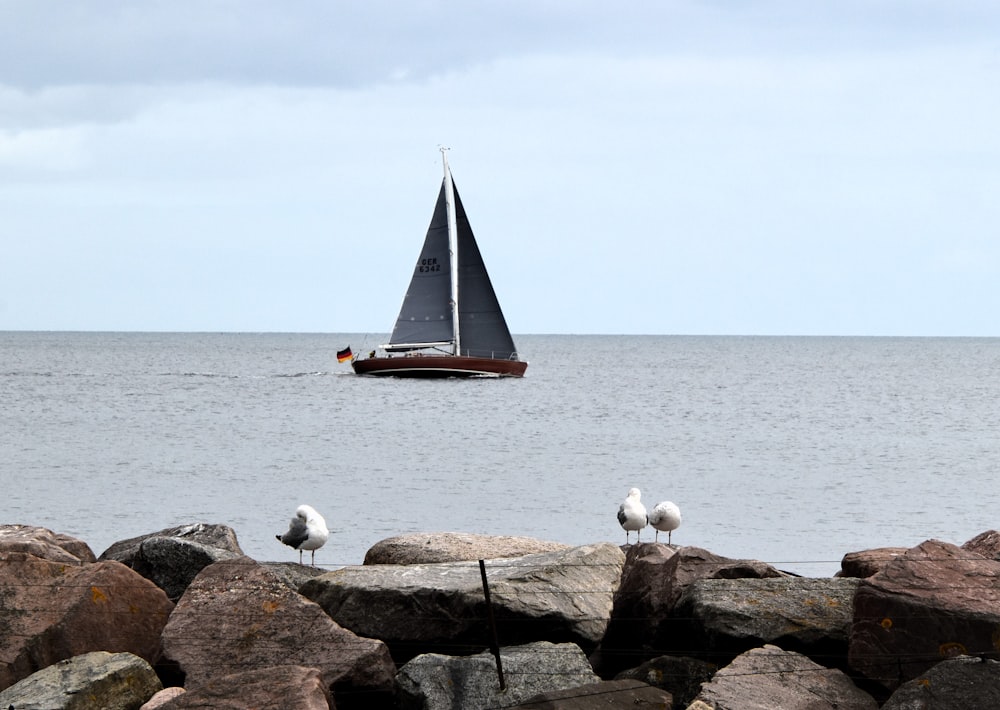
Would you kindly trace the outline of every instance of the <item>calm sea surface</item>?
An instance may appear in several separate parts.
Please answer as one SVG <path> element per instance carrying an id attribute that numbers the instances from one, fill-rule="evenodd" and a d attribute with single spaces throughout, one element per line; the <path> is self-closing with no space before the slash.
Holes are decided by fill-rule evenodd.
<path id="1" fill-rule="evenodd" d="M 530 536 L 573 544 L 626 540 L 615 514 L 629 487 L 639 487 L 648 506 L 667 498 L 679 504 L 685 518 L 673 541 L 734 557 L 753 557 L 805 575 L 833 575 L 844 553 L 877 546 L 911 546 L 931 537 L 960 544 L 980 532 L 1000 526 L 996 476 L 1000 457 L 1000 339 L 605 336 L 520 336 L 515 340 L 530 365 L 524 380 L 424 381 L 360 378 L 334 356 L 348 344 L 361 353 L 381 342 L 380 336 L 349 334 L 180 334 L 7 332 L 0 335 L 0 522 L 40 525 L 81 538 L 98 554 L 118 540 L 189 522 L 225 523 L 234 528 L 245 552 L 258 560 L 297 559 L 297 554 L 275 540 L 300 502 L 323 512 L 334 534 L 316 558 L 327 567 L 360 563 L 370 545 L 392 535 L 421 531 L 459 531 Z"/>

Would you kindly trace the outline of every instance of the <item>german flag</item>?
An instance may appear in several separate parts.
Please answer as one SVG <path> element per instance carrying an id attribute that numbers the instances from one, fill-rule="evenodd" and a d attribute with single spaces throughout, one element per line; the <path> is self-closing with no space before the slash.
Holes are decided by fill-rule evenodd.
<path id="1" fill-rule="evenodd" d="M 350 346 L 337 352 L 337 359 L 339 363 L 341 363 L 351 359 L 352 357 L 352 352 Z"/>

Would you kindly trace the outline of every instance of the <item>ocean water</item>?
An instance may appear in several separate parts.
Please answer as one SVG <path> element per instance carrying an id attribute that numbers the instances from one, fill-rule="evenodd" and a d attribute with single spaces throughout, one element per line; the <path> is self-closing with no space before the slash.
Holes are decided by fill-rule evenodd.
<path id="1" fill-rule="evenodd" d="M 804 575 L 833 575 L 844 553 L 880 546 L 912 546 L 932 537 L 959 544 L 1000 524 L 996 482 L 1000 448 L 1000 339 L 522 335 L 515 339 L 530 368 L 522 380 L 431 381 L 361 378 L 334 357 L 347 344 L 363 354 L 385 336 L 352 334 L 213 334 L 0 332 L 0 522 L 38 525 L 82 538 L 98 555 L 115 541 L 194 521 L 233 526 L 245 553 L 259 560 L 293 560 L 299 555 L 276 540 L 299 504 L 308 502 L 324 514 L 333 534 L 316 559 L 326 568 L 361 563 L 367 549 L 383 538 L 408 532 L 451 531 L 528 536 L 574 544 L 626 541 L 615 514 L 629 487 L 639 487 L 648 506 L 666 498 L 680 505 L 684 518 L 673 543 L 699 546 L 727 556 L 756 558 Z"/>

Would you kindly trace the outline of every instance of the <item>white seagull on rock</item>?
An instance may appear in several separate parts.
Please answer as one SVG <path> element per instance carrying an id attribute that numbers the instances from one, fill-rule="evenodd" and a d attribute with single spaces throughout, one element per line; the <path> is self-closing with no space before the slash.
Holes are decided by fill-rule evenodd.
<path id="1" fill-rule="evenodd" d="M 637 543 L 639 540 L 640 532 L 648 523 L 646 510 L 640 500 L 641 496 L 641 491 L 637 488 L 631 488 L 628 492 L 626 499 L 621 505 L 617 514 L 618 520 L 622 527 L 626 532 L 626 544 L 628 544 L 629 532 L 633 530 L 637 532 Z"/>
<path id="2" fill-rule="evenodd" d="M 655 505 L 650 512 L 648 516 L 648 521 L 650 525 L 656 529 L 656 539 L 658 542 L 658 532 L 663 531 L 668 533 L 668 545 L 671 544 L 672 531 L 679 527 L 682 519 L 679 507 L 671 501 L 664 501 Z"/>
<path id="3" fill-rule="evenodd" d="M 281 535 L 276 535 L 277 539 L 300 552 L 300 565 L 302 561 L 302 550 L 310 550 L 312 554 L 312 565 L 315 566 L 315 551 L 324 545 L 330 535 L 324 519 L 315 509 L 308 505 L 302 504 L 297 509 L 295 515 L 291 520 L 288 531 Z"/>

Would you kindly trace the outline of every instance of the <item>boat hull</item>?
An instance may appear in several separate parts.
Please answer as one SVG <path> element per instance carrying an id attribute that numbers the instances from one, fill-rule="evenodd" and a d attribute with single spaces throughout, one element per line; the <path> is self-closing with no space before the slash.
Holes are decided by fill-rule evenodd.
<path id="1" fill-rule="evenodd" d="M 476 377 L 522 377 L 526 369 L 528 363 L 523 361 L 461 356 L 439 355 L 409 355 L 396 357 L 378 357 L 363 359 L 355 359 L 352 363 L 355 373 L 361 375 L 388 376 L 418 378 Z"/>

